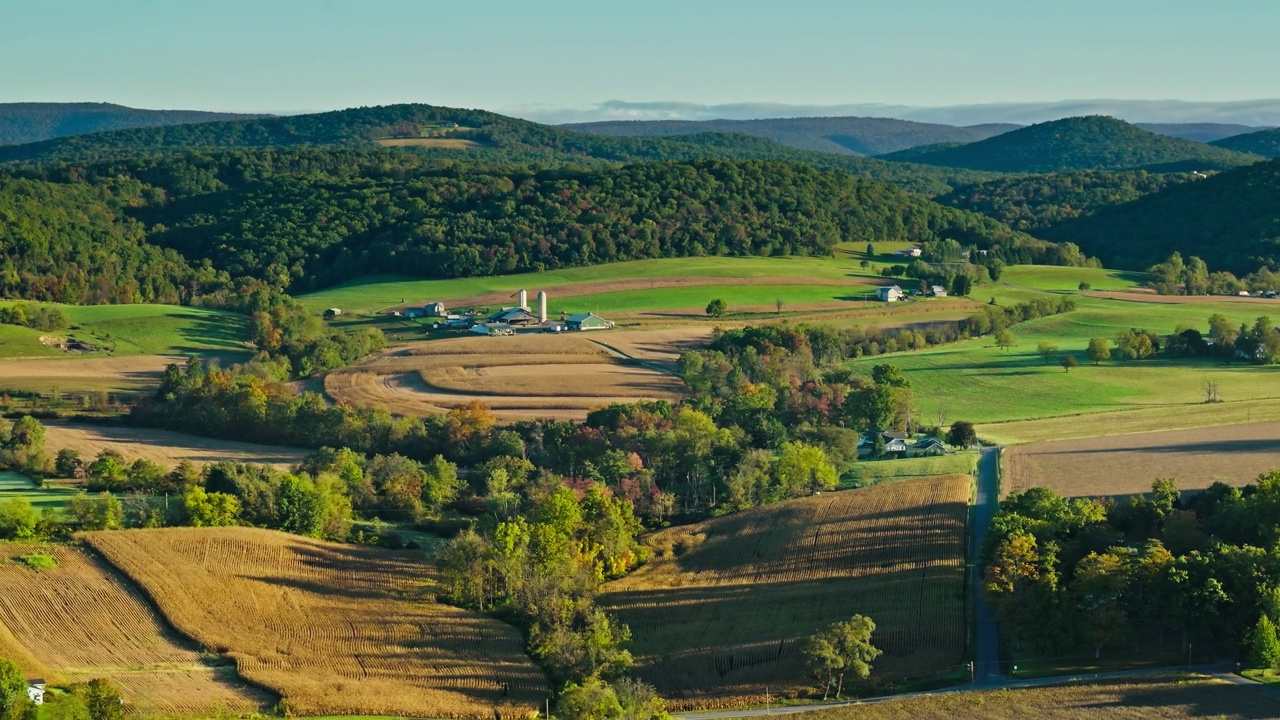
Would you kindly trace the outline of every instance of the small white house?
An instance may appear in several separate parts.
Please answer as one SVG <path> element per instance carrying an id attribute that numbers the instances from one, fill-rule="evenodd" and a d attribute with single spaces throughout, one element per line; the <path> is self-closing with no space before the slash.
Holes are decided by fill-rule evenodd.
<path id="1" fill-rule="evenodd" d="M 946 297 L 947 293 L 946 288 L 940 285 L 931 285 L 931 292 L 934 297 Z"/>
<path id="2" fill-rule="evenodd" d="M 30 701 L 36 705 L 43 705 L 46 689 L 46 681 L 43 679 L 33 679 L 28 681 L 27 693 Z"/>
<path id="3" fill-rule="evenodd" d="M 898 254 L 905 257 L 918 258 L 922 256 L 922 249 L 918 247 L 913 247 L 899 251 Z"/>
<path id="4" fill-rule="evenodd" d="M 903 300 L 906 296 L 902 288 L 896 285 L 886 286 L 878 287 L 876 291 L 876 296 L 878 300 L 886 302 L 894 302 Z"/>

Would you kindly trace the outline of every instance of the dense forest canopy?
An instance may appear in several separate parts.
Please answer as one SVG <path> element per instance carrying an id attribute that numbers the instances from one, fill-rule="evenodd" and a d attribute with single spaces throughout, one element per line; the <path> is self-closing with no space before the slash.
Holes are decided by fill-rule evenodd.
<path id="1" fill-rule="evenodd" d="M 766 138 L 782 144 L 806 150 L 855 155 L 879 155 L 922 145 L 946 142 L 973 142 L 1020 127 L 1010 124 L 990 124 L 961 127 L 888 118 L 866 117 L 808 117 L 771 119 L 690 121 L 686 120 L 608 121 L 571 124 L 560 126 L 577 131 L 616 136 L 664 136 L 714 132 L 744 133 Z"/>
<path id="2" fill-rule="evenodd" d="M 1248 125 L 1225 123 L 1133 123 L 1137 127 L 1155 133 L 1192 140 L 1197 142 L 1213 144 L 1217 140 L 1255 131 L 1263 128 Z"/>
<path id="3" fill-rule="evenodd" d="M 1166 188 L 1198 179 L 1203 176 L 1192 173 L 1151 173 L 1139 170 L 1115 172 L 1085 171 L 1002 178 L 959 188 L 936 199 L 940 203 L 990 216 L 1017 230 L 1034 234 L 1061 222 L 1092 214 L 1102 209 L 1129 202 Z"/>
<path id="4" fill-rule="evenodd" d="M 261 117 L 256 115 L 180 110 L 147 110 L 106 103 L 0 103 L 0 145 L 22 144 L 38 142 L 55 138 L 102 131 L 154 126 L 162 126 Z"/>
<path id="5" fill-rule="evenodd" d="M 1138 169 L 1159 170 L 1198 170 L 1231 168 L 1257 161 L 1258 157 L 1192 141 L 1153 133 L 1111 117 L 1091 116 L 1068 118 L 1034 125 L 995 136 L 986 140 L 924 153 L 893 155 L 888 158 L 935 165 L 1003 172 L 1054 172 L 1091 169 L 1100 170 Z"/>
<path id="6" fill-rule="evenodd" d="M 1038 242 L 983 216 L 945 207 L 893 187 L 798 163 L 712 160 L 646 163 L 594 169 L 465 166 L 392 150 L 351 148 L 244 151 L 20 169 L 25 178 L 9 180 L 49 194 L 41 207 L 14 211 L 13 216 L 74 213 L 84 196 L 115 210 L 84 221 L 92 228 L 175 265 L 166 269 L 171 286 L 187 280 L 190 272 L 172 252 L 161 252 L 156 246 L 177 250 L 192 267 L 207 261 L 236 279 L 257 278 L 280 290 L 307 291 L 371 273 L 398 272 L 440 278 L 513 273 L 645 258 L 709 255 L 822 255 L 840 241 L 923 241 L 946 238 L 982 247 L 1034 245 Z M 6 260 L 22 289 L 58 282 L 65 259 L 85 250 L 81 242 L 41 243 L 27 239 L 36 228 L 15 219 Z M 69 294 L 11 292 L 35 299 L 65 299 Z M 46 278 L 21 280 L 24 274 Z"/>
<path id="7" fill-rule="evenodd" d="M 1280 127 L 1256 132 L 1229 137 L 1213 142 L 1214 146 L 1239 152 L 1250 153 L 1270 158 L 1280 157 Z"/>
<path id="8" fill-rule="evenodd" d="M 379 140 L 414 141 L 411 147 L 396 148 L 401 153 L 424 153 L 465 162 L 535 164 L 545 167 L 569 164 L 606 165 L 631 162 L 707 158 L 782 160 L 807 163 L 822 169 L 840 169 L 863 177 L 889 182 L 929 195 L 944 193 L 954 186 L 989 179 L 993 176 L 969 170 L 903 165 L 865 158 L 796 149 L 759 137 L 738 133 L 706 133 L 677 137 L 614 137 L 569 131 L 484 111 L 419 105 L 397 105 L 302 115 L 101 132 L 12 147 L 0 147 L 0 161 L 57 161 L 80 162 L 197 150 L 311 146 L 371 146 Z M 468 149 L 458 149 L 459 141 L 471 144 Z"/>
<path id="9" fill-rule="evenodd" d="M 1044 238 L 1075 243 L 1087 254 L 1101 258 L 1107 267 L 1143 270 L 1153 264 L 1164 261 L 1172 251 L 1207 259 L 1211 270 L 1226 270 L 1243 276 L 1265 266 L 1275 269 L 1280 263 L 1280 160 L 1273 160 L 1221 173 L 1209 178 L 1167 188 L 1163 191 L 1042 230 Z"/>

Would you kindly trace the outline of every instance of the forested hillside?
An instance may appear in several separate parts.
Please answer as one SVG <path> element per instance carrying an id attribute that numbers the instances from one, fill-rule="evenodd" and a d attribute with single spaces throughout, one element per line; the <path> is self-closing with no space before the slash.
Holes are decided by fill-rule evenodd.
<path id="1" fill-rule="evenodd" d="M 260 117 L 255 115 L 181 110 L 154 110 L 138 109 L 107 103 L 0 103 L 0 145 L 33 143 L 61 137 L 101 131 Z"/>
<path id="2" fill-rule="evenodd" d="M 1270 158 L 1280 157 L 1280 127 L 1226 138 L 1213 142 L 1214 146 L 1239 152 L 1250 153 Z"/>
<path id="3" fill-rule="evenodd" d="M 1174 251 L 1207 259 L 1211 269 L 1247 274 L 1263 265 L 1280 266 L 1280 160 L 1273 160 L 1221 173 L 1206 179 L 1167 188 L 1158 193 L 1043 230 L 1042 236 L 1054 240 L 1075 242 L 1085 253 L 1101 258 L 1108 267 L 1144 269 L 1167 258 Z"/>
<path id="4" fill-rule="evenodd" d="M 1172 186 L 1191 181 L 1199 177 L 1191 173 L 1149 173 L 1145 171 L 1081 171 L 1077 172 L 1010 177 L 963 187 L 936 199 L 940 203 L 990 216 L 1017 230 L 1034 234 L 1058 223 L 1095 213 L 1100 210 L 1131 201 Z"/>
<path id="5" fill-rule="evenodd" d="M 1003 172 L 1053 172 L 1094 169 L 1202 170 L 1227 168 L 1248 164 L 1261 158 L 1188 140 L 1148 132 L 1128 123 L 1109 117 L 1091 116 L 1070 118 L 1029 126 L 974 143 L 905 156 L 891 155 L 888 159 L 907 159 L 918 163 Z"/>
<path id="6" fill-rule="evenodd" d="M 1262 128 L 1246 125 L 1225 123 L 1133 123 L 1136 127 L 1155 133 L 1192 140 L 1197 142 L 1213 144 L 1217 140 L 1255 131 Z"/>
<path id="7" fill-rule="evenodd" d="M 554 166 L 569 164 L 599 165 L 658 160 L 687 160 L 706 158 L 802 161 L 822 169 L 840 169 L 862 177 L 888 182 L 929 195 L 945 193 L 955 186 L 993 178 L 991 174 L 922 165 L 911 166 L 846 155 L 800 150 L 758 137 L 742 134 L 709 133 L 678 137 L 611 137 L 570 131 L 483 111 L 419 105 L 396 105 L 304 115 L 101 132 L 20 146 L 0 147 L 0 161 L 56 161 L 77 162 L 197 150 L 311 146 L 373 146 L 376 141 L 410 144 L 395 151 L 428 153 L 435 157 L 490 163 L 505 162 Z"/>
<path id="8" fill-rule="evenodd" d="M 832 153 L 870 156 L 883 154 L 923 145 L 947 142 L 973 142 L 1015 129 L 1020 126 L 1009 124 L 992 124 L 961 127 L 888 118 L 862 117 L 809 117 L 768 119 L 687 121 L 683 120 L 629 121 L 609 121 L 569 124 L 560 127 L 583 132 L 614 136 L 666 136 L 713 132 L 742 133 L 765 138 L 796 148 Z"/>
<path id="9" fill-rule="evenodd" d="M 175 249 L 194 267 L 207 261 L 234 278 L 257 278 L 280 290 L 307 291 L 370 273 L 396 272 L 436 278 L 500 274 L 646 258 L 709 255 L 827 254 L 835 243 L 952 238 L 981 246 L 1035 246 L 1038 242 L 983 216 L 946 207 L 893 187 L 798 163 L 710 160 L 634 164 L 622 167 L 542 170 L 438 163 L 418 154 L 350 148 L 237 151 L 13 170 L 26 177 L 8 181 L 44 194 L 44 200 L 11 212 L 8 258 L 20 279 L 13 294 L 43 299 L 62 299 L 42 290 L 93 243 L 78 241 L 48 242 L 49 231 L 28 217 L 77 217 L 86 198 L 98 203 L 102 212 L 80 223 L 120 244 L 122 257 L 151 257 L 154 273 L 163 268 L 175 287 L 192 272 L 174 254 L 160 252 L 152 245 Z"/>

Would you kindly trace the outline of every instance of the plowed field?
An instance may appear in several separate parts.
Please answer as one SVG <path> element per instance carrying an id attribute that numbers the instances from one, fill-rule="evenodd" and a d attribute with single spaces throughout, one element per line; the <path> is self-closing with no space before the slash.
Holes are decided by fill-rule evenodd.
<path id="1" fill-rule="evenodd" d="M 964 599 L 965 529 L 970 480 L 968 476 L 948 476 L 832 493 L 776 504 L 697 524 L 657 532 L 645 538 L 653 559 L 630 576 L 609 584 L 603 602 L 631 627 L 639 675 L 680 708 L 705 708 L 764 701 L 766 686 L 774 696 L 807 692 L 808 688 L 796 641 L 831 623 L 859 613 L 871 617 L 879 626 L 872 641 L 886 653 L 874 664 L 878 678 L 899 678 L 954 669 L 964 660 L 966 636 Z"/>
<path id="2" fill-rule="evenodd" d="M 68 448 L 78 451 L 83 458 L 91 459 L 104 449 L 117 449 L 129 462 L 142 457 L 170 468 L 185 460 L 198 465 L 223 461 L 272 465 L 283 468 L 298 464 L 309 452 L 293 448 L 212 439 L 163 430 L 112 426 L 86 425 L 50 421 L 46 423 L 46 448 L 52 454 L 61 449 Z"/>
<path id="3" fill-rule="evenodd" d="M 87 533 L 84 538 L 116 566 L 140 584 L 175 627 L 212 650 L 234 658 L 241 676 L 283 695 L 292 712 L 302 715 L 395 715 L 413 717 L 507 717 L 537 706 L 550 690 L 542 673 L 523 653 L 520 632 L 498 621 L 435 602 L 429 566 L 418 563 L 419 556 L 360 546 L 330 544 L 266 530 L 244 528 L 172 529 Z"/>
<path id="4" fill-rule="evenodd" d="M 210 714 L 223 710 L 239 713 L 252 712 L 270 704 L 269 695 L 245 685 L 230 667 L 213 667 L 156 616 L 144 598 L 110 567 L 76 549 L 63 546 L 29 546 L 0 544 L 0 652 L 16 660 L 27 673 L 65 682 L 77 682 L 105 676 L 118 686 L 131 710 L 148 713 L 185 714 Z M 35 572 L 12 558 L 38 550 L 56 557 L 59 567 Z"/>

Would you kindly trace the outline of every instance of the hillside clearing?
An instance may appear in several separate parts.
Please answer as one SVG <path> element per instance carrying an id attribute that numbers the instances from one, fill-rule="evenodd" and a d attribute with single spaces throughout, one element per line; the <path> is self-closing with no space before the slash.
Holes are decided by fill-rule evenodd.
<path id="1" fill-rule="evenodd" d="M 1002 492 L 1006 494 L 1034 487 L 1047 487 L 1064 496 L 1106 496 L 1148 492 L 1154 479 L 1167 477 L 1176 479 L 1181 490 L 1200 490 L 1219 480 L 1237 486 L 1254 482 L 1259 475 L 1280 465 L 1280 422 L 1261 423 L 1042 442 L 1012 448 L 1005 452 L 1002 467 Z"/>
<path id="2" fill-rule="evenodd" d="M 966 637 L 964 594 L 965 525 L 971 484 L 968 476 L 949 476 L 843 491 L 779 503 L 700 523 L 656 532 L 644 538 L 652 559 L 631 575 L 607 585 L 601 601 L 632 628 L 638 675 L 680 708 L 726 707 L 763 701 L 766 685 L 774 695 L 798 696 L 810 691 L 797 648 L 797 640 L 831 623 L 861 613 L 874 619 L 878 626 L 873 641 L 886 652 L 876 663 L 876 677 L 887 679 L 924 675 L 953 669 L 964 660 Z"/>
<path id="3" fill-rule="evenodd" d="M 33 306 L 55 307 L 64 314 L 70 327 L 65 329 L 45 332 L 28 331 L 24 328 L 14 328 L 25 332 L 19 337 L 10 333 L 0 336 L 0 357 L 56 357 L 76 354 L 32 346 L 31 336 L 74 337 L 101 348 L 114 345 L 113 355 L 146 355 L 222 353 L 247 351 L 247 318 L 241 314 L 193 307 L 149 304 L 103 305 L 80 306 L 46 303 L 29 303 Z M 99 350 L 87 354 L 92 357 L 106 356 L 105 351 Z M 12 301 L 2 301 L 0 305 L 12 305 Z"/>
<path id="4" fill-rule="evenodd" d="M 230 667 L 211 667 L 156 616 L 143 597 L 106 565 L 71 547 L 48 545 L 0 545 L 0 652 L 8 646 L 22 650 L 13 656 L 28 673 L 38 673 L 58 682 L 82 682 L 103 676 L 119 687 L 131 712 L 199 715 L 223 711 L 237 713 L 256 712 L 270 703 L 270 697 L 237 679 Z M 59 567 L 35 572 L 11 558 L 37 551 L 54 556 Z"/>
<path id="5" fill-rule="evenodd" d="M 63 448 L 75 449 L 84 458 L 93 458 L 104 449 L 113 449 L 120 452 L 129 462 L 141 457 L 171 468 L 184 460 L 198 465 L 225 461 L 232 462 L 272 465 L 284 470 L 300 462 L 310 452 L 299 449 L 206 438 L 175 432 L 156 429 L 98 425 L 84 425 L 46 420 L 46 448 L 52 454 Z"/>
<path id="6" fill-rule="evenodd" d="M 1216 720 L 1257 720 L 1280 717 L 1280 699 L 1257 689 L 1199 675 L 1152 676 L 1046 687 L 954 692 L 854 705 L 805 713 L 806 720 L 951 720 L 957 718 L 976 720 L 1189 720 L 1195 718 L 1212 718 Z"/>
<path id="7" fill-rule="evenodd" d="M 363 546 L 331 544 L 277 532 L 246 528 L 172 528 L 84 534 L 85 540 L 143 588 L 174 626 L 205 646 L 234 659 L 241 676 L 281 694 L 298 715 L 400 715 L 412 717 L 474 717 L 488 720 L 498 713 L 528 712 L 550 692 L 542 673 L 523 653 L 523 640 L 516 629 L 480 615 L 435 602 L 432 572 L 419 555 Z"/>

